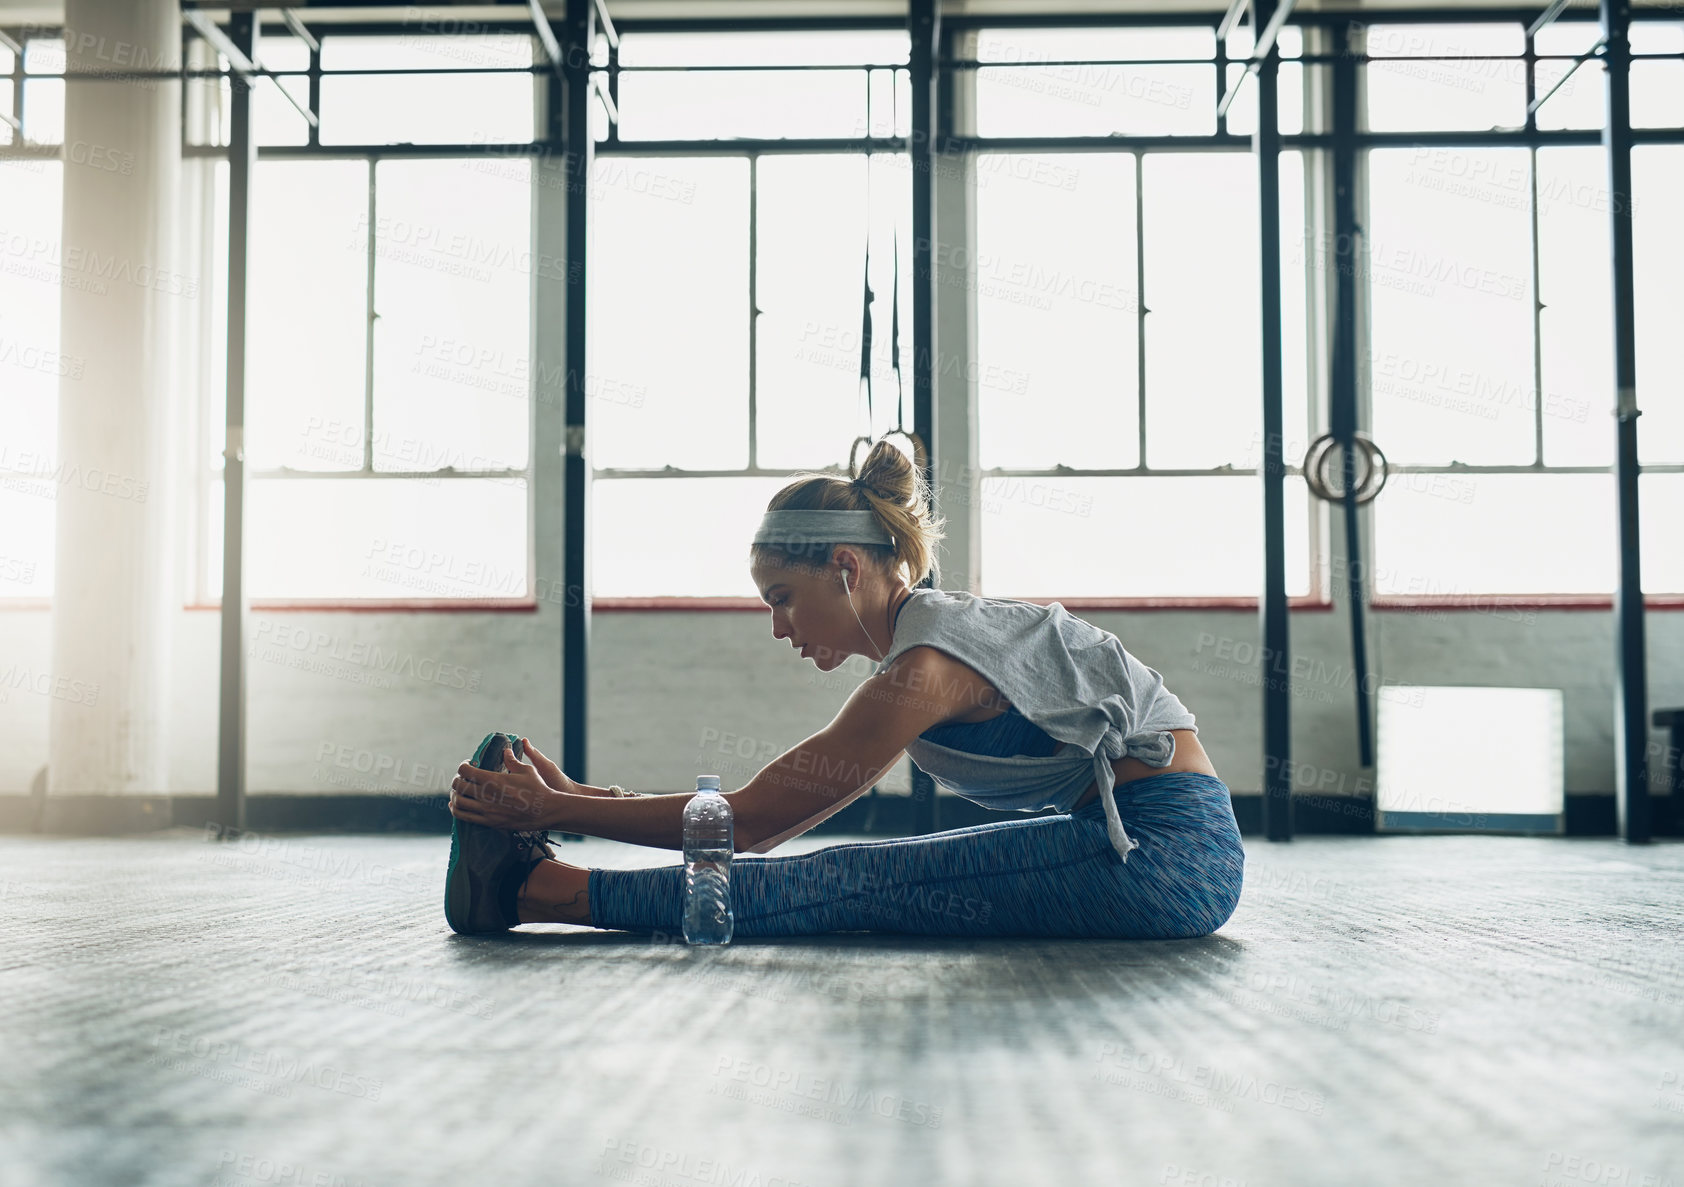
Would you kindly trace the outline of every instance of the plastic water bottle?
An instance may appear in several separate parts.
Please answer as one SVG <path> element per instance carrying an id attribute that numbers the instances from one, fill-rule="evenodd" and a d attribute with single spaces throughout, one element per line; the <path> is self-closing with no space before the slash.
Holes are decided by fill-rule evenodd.
<path id="1" fill-rule="evenodd" d="M 697 792 L 685 806 L 683 817 L 685 872 L 685 899 L 683 926 L 686 942 L 695 945 L 725 945 L 732 939 L 734 922 L 730 901 L 729 873 L 734 847 L 732 807 L 721 793 L 719 776 L 703 775 L 697 777 Z"/>

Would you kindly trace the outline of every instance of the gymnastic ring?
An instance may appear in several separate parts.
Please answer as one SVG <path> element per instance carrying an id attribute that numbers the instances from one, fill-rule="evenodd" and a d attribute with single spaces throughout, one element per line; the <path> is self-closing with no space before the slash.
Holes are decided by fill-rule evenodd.
<path id="1" fill-rule="evenodd" d="M 1362 472 L 1356 483 L 1354 501 L 1359 504 L 1370 502 L 1383 490 L 1389 476 L 1389 466 L 1384 454 L 1368 435 L 1359 431 L 1353 434 L 1353 443 L 1362 456 Z M 1325 501 L 1344 501 L 1344 493 L 1335 493 L 1328 480 L 1328 464 L 1340 442 L 1331 434 L 1325 434 L 1314 441 L 1306 453 L 1302 469 L 1308 487 L 1313 495 Z"/>
<path id="2" fill-rule="evenodd" d="M 1303 467 L 1306 482 L 1313 494 L 1326 501 L 1343 501 L 1343 493 L 1336 493 L 1328 481 L 1328 464 L 1340 442 L 1331 434 L 1325 434 L 1314 442 L 1306 455 Z M 1386 479 L 1384 455 L 1366 434 L 1358 432 L 1353 435 L 1354 443 L 1363 456 L 1363 471 L 1357 482 L 1355 501 L 1360 504 L 1370 501 L 1383 489 Z M 1379 480 L 1376 485 L 1373 481 L 1378 474 Z"/>

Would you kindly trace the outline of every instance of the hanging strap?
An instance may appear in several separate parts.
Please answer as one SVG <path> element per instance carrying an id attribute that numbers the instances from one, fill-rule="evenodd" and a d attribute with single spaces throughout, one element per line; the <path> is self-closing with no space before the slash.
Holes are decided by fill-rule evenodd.
<path id="1" fill-rule="evenodd" d="M 894 232 L 894 268 L 892 288 L 891 341 L 891 360 L 897 386 L 897 428 L 905 432 L 904 399 L 904 385 L 901 366 L 901 343 L 899 287 L 899 218 L 896 217 Z"/>
<path id="2" fill-rule="evenodd" d="M 864 269 L 863 300 L 860 367 L 859 377 L 865 392 L 867 412 L 866 430 L 869 435 L 874 424 L 871 383 L 871 357 L 873 336 L 872 317 L 872 305 L 874 296 L 870 283 L 870 235 L 868 214 Z M 869 184 L 868 180 L 868 204 L 869 200 Z M 869 171 L 869 155 L 867 165 Z"/>
<path id="3" fill-rule="evenodd" d="M 865 393 L 867 418 L 866 430 L 869 437 L 875 426 L 871 368 L 871 357 L 873 342 L 873 325 L 872 304 L 875 296 L 870 283 L 870 252 L 873 211 L 872 202 L 872 155 L 869 147 L 871 98 L 868 73 L 866 105 L 868 142 L 865 154 L 866 180 L 865 239 L 860 370 L 859 377 Z M 900 218 L 898 210 L 893 229 L 893 271 L 891 279 L 891 365 L 895 376 L 897 392 L 896 431 L 911 436 L 906 429 L 904 402 L 904 379 L 901 356 L 899 241 Z M 898 125 L 898 95 L 892 86 L 891 130 Z"/>
<path id="4" fill-rule="evenodd" d="M 872 199 L 871 155 L 870 146 L 872 97 L 869 70 L 865 77 L 866 136 L 867 141 L 864 159 L 866 175 L 865 230 L 861 346 L 859 381 L 864 388 L 866 403 L 865 435 L 868 439 L 874 430 L 874 412 L 871 385 L 871 356 L 873 339 L 872 312 L 873 294 L 870 282 L 870 258 Z"/>

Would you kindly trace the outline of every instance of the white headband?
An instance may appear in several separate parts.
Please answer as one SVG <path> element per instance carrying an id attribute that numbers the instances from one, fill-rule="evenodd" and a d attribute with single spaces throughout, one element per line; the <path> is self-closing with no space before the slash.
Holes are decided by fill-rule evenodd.
<path id="1" fill-rule="evenodd" d="M 766 512 L 753 539 L 753 544 L 800 545 L 819 543 L 850 543 L 877 544 L 894 547 L 894 537 L 884 529 L 872 511 L 836 510 L 781 510 Z"/>

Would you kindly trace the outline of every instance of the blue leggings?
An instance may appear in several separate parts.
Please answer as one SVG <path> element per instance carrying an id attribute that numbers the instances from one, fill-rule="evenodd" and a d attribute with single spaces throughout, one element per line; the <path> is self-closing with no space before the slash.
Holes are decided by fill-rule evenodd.
<path id="1" fill-rule="evenodd" d="M 1129 835 L 1140 843 L 1124 863 L 1108 839 L 1103 804 L 1098 799 L 1074 813 L 1005 820 L 914 837 L 840 844 L 797 855 L 735 857 L 731 864 L 730 883 L 735 937 L 754 937 L 866 931 L 954 936 L 1030 936 L 1139 939 L 1189 938 L 1211 934 L 1231 917 L 1240 897 L 1245 857 L 1227 786 L 1214 776 L 1181 772 L 1134 779 L 1115 788 L 1117 808 Z M 594 927 L 681 934 L 684 868 L 679 864 L 630 870 L 591 869 L 588 888 Z"/>

